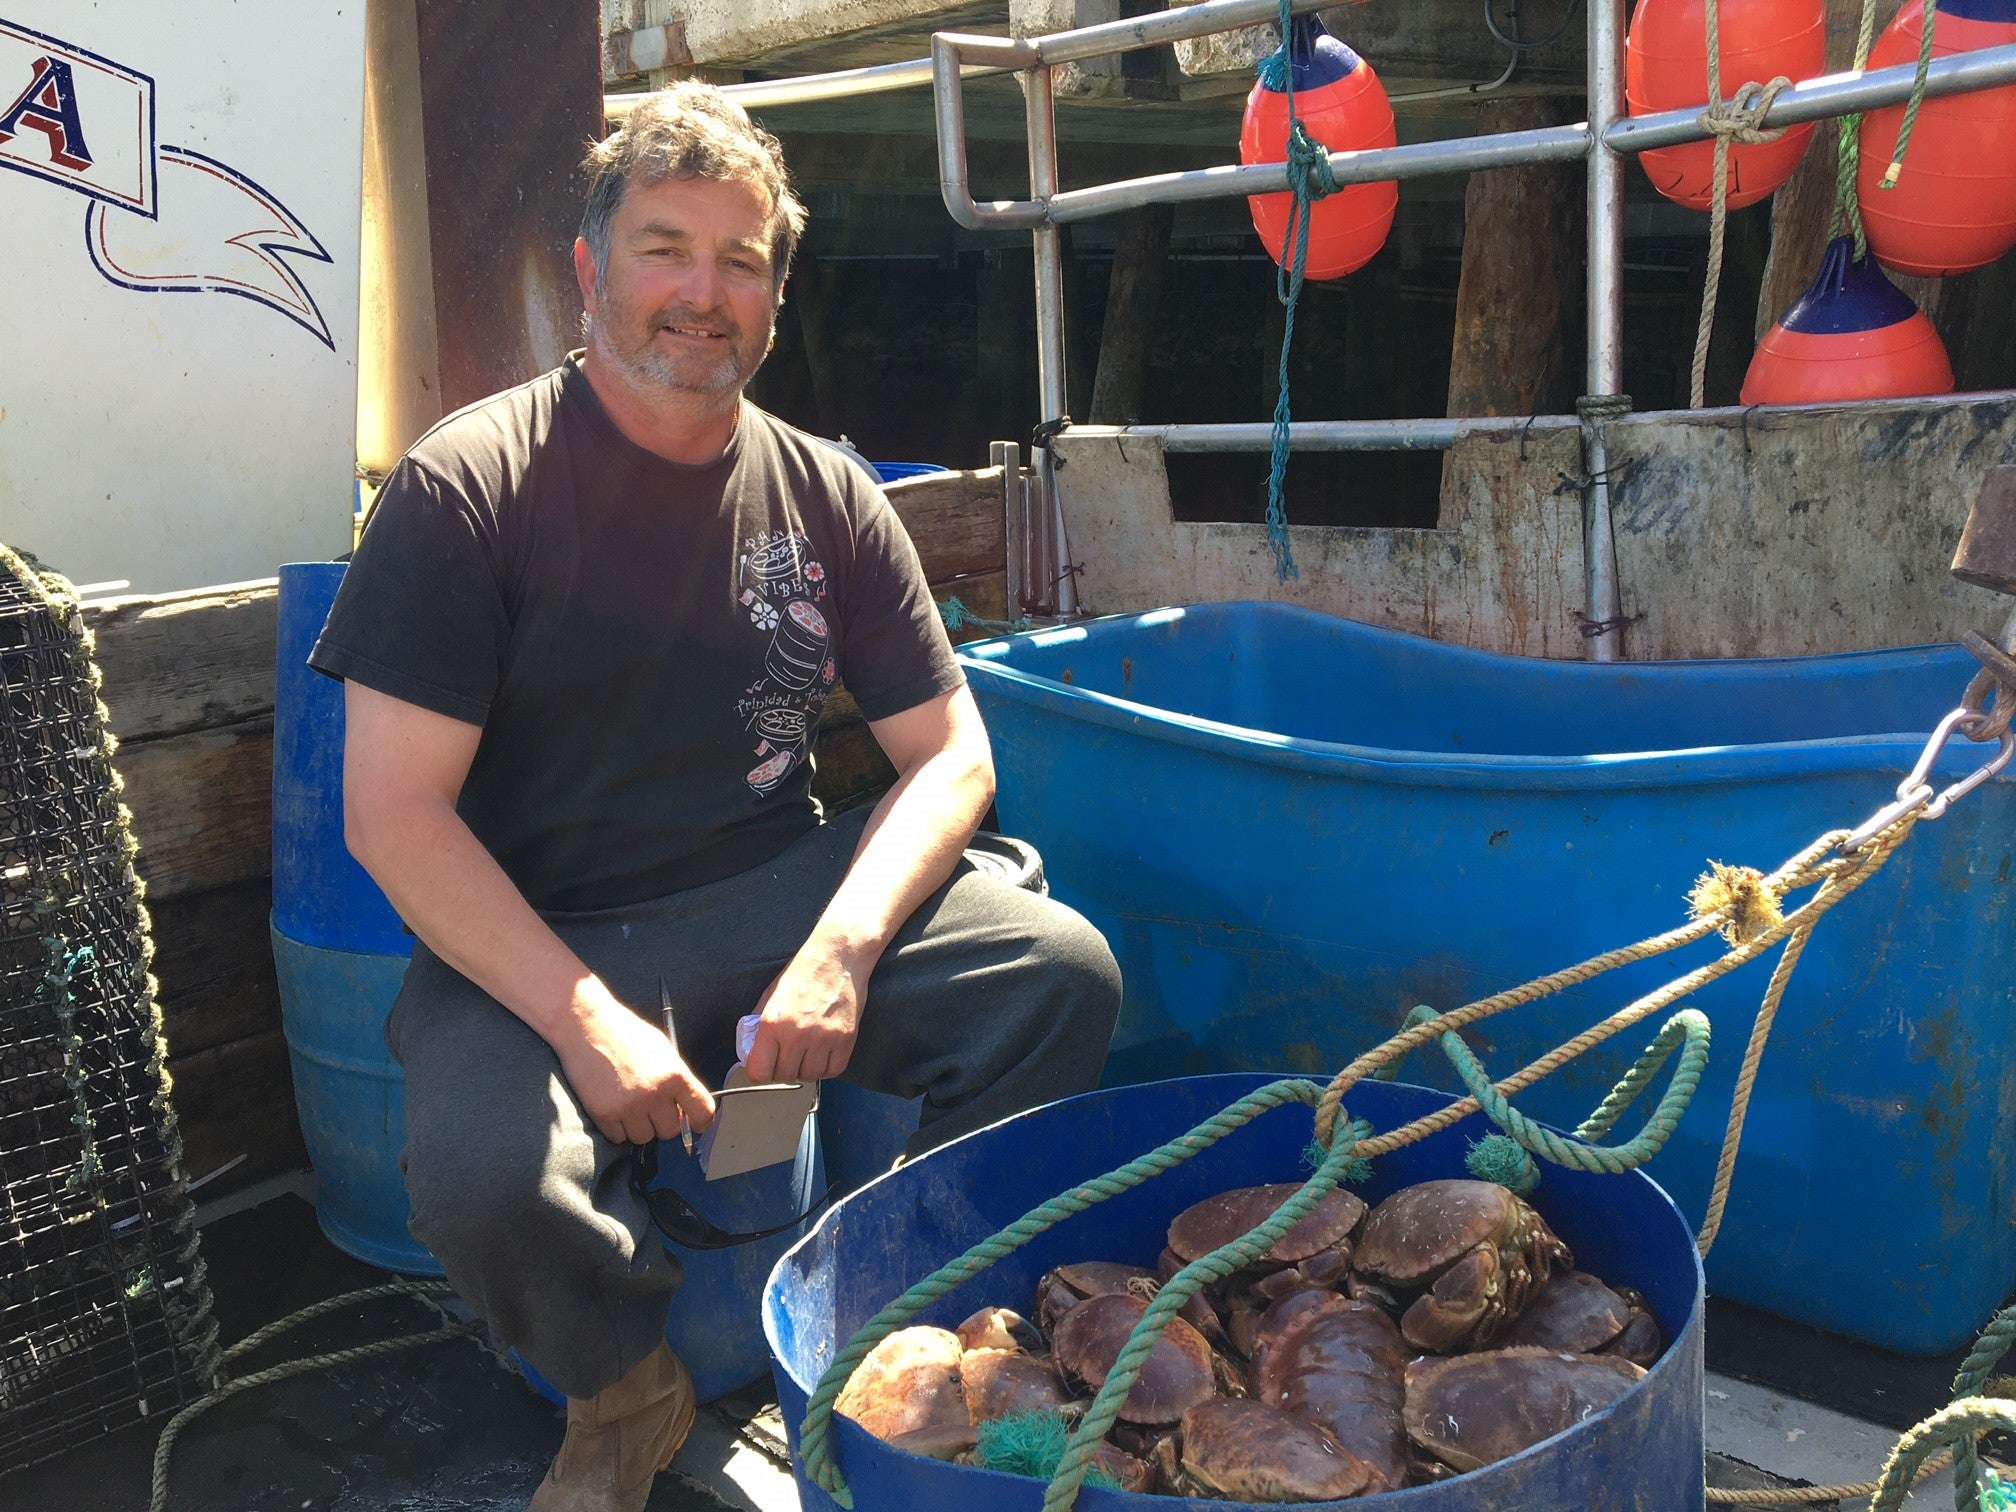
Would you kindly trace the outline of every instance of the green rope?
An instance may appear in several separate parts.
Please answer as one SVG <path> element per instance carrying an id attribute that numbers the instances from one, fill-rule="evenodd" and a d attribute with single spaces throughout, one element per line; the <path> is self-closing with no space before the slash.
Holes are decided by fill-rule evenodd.
<path id="1" fill-rule="evenodd" d="M 66 1191 L 80 1194 L 96 1190 L 103 1173 L 97 1145 L 95 1122 L 86 1093 L 87 1075 L 83 1060 L 84 1042 L 76 1023 L 78 1006 L 71 983 L 80 967 L 95 964 L 96 950 L 89 945 L 69 950 L 65 939 L 59 934 L 46 939 L 51 959 L 43 980 L 52 1000 L 52 1009 L 59 1027 L 59 1042 L 63 1060 L 63 1078 L 72 1100 L 71 1120 L 80 1140 L 80 1162 L 64 1181 Z M 54 904 L 45 904 L 46 912 L 54 913 Z"/>
<path id="2" fill-rule="evenodd" d="M 1020 633 L 1034 628 L 1034 622 L 1026 615 L 1013 620 L 995 620 L 978 615 L 968 608 L 959 597 L 953 596 L 938 604 L 941 619 L 948 631 L 953 632 L 972 627 L 1004 634 Z"/>
<path id="3" fill-rule="evenodd" d="M 1528 1119 L 1499 1093 L 1492 1079 L 1462 1039 L 1453 1030 L 1440 1041 L 1465 1086 L 1494 1124 L 1527 1151 L 1567 1168 L 1590 1173 L 1618 1174 L 1644 1165 L 1665 1145 L 1691 1102 L 1707 1060 L 1710 1036 L 1709 1020 L 1697 1010 L 1682 1009 L 1666 1021 L 1652 1043 L 1594 1113 L 1567 1138 Z M 1611 1147 L 1590 1142 L 1604 1135 L 1678 1048 L 1681 1055 L 1664 1094 L 1641 1130 L 1625 1143 Z"/>
<path id="4" fill-rule="evenodd" d="M 1439 1041 L 1465 1087 L 1491 1121 L 1520 1149 L 1575 1170 L 1614 1174 L 1643 1165 L 1664 1146 L 1690 1104 L 1708 1059 L 1711 1023 L 1698 1010 L 1682 1009 L 1667 1020 L 1651 1044 L 1568 1139 L 1542 1127 L 1513 1108 L 1457 1031 L 1445 1032 Z M 1637 1137 L 1617 1147 L 1596 1145 L 1660 1072 L 1677 1047 L 1682 1053 L 1665 1093 Z M 1522 1191 L 1523 1171 L 1509 1153 L 1486 1139 L 1473 1148 L 1472 1173 L 1522 1193 L 1537 1184 L 1537 1171 Z M 1433 1008 L 1418 1004 L 1403 1020 L 1402 1035 L 1441 1016 Z M 1372 1074 L 1391 1081 L 1403 1057 L 1395 1057 Z M 1477 1170 L 1480 1163 L 1494 1175 Z"/>
<path id="5" fill-rule="evenodd" d="M 1837 167 L 1836 206 L 1828 232 L 1829 241 L 1845 231 L 1854 238 L 1856 262 L 1866 260 L 1869 251 L 1861 213 L 1857 181 L 1859 170 L 1859 138 L 1864 116 L 1858 112 L 1837 119 Z M 1918 66 L 1893 154 L 1879 188 L 1894 189 L 1923 100 L 1934 40 L 1937 0 L 1924 0 Z M 1852 72 L 1865 72 L 1875 38 L 1875 0 L 1863 0 Z"/>
<path id="6" fill-rule="evenodd" d="M 854 1508 L 853 1496 L 833 1455 L 831 1419 L 842 1386 L 874 1347 L 931 1304 L 1065 1220 L 1174 1167 L 1269 1110 L 1295 1102 L 1314 1106 L 1324 1091 L 1322 1084 L 1293 1078 L 1266 1084 L 1159 1148 L 1043 1204 L 921 1280 L 871 1318 L 839 1352 L 811 1393 L 800 1434 L 800 1457 L 808 1476 L 844 1508 Z M 1339 1120 L 1337 1138 L 1323 1166 L 1281 1211 L 1297 1210 L 1254 1254 L 1261 1253 L 1334 1186 L 1358 1139 L 1350 1120 Z M 1202 1270 L 1240 1246 L 1235 1244 L 1196 1261 L 1165 1286 L 1156 1303 L 1193 1272 L 1200 1272 L 1169 1309 L 1150 1308 L 1108 1380 L 1118 1379 L 1131 1354 L 1135 1376 L 1153 1341 L 1134 1352 L 1152 1318 L 1157 1338 L 1163 1323 L 1203 1281 Z M 1075 1434 L 1057 1485 L 1069 1480 L 1069 1491 L 1057 1506 L 1069 1506 L 1090 1462 L 1091 1442 Z M 1133 1383 L 1132 1375 L 1111 1404 L 1115 1409 Z M 1269 1230 L 1265 1223 L 1250 1239 Z M 1093 1410 L 1106 1400 L 1103 1390 Z"/>
<path id="7" fill-rule="evenodd" d="M 1290 360 L 1297 311 L 1304 281 L 1311 204 L 1339 190 L 1325 149 L 1311 138 L 1295 112 L 1291 0 L 1280 0 L 1280 48 L 1262 60 L 1258 71 L 1265 87 L 1285 94 L 1287 118 L 1286 169 L 1293 200 L 1283 249 L 1291 251 L 1287 264 L 1277 269 L 1276 294 L 1285 310 L 1278 366 L 1278 388 L 1271 440 L 1267 514 L 1268 541 L 1276 560 L 1278 582 L 1298 578 L 1285 512 L 1285 475 L 1289 460 L 1291 431 Z"/>
<path id="8" fill-rule="evenodd" d="M 1955 1401 L 1981 1395 L 1995 1369 L 2016 1341 L 2016 1304 L 2001 1310 L 1991 1319 L 1956 1374 L 1950 1394 Z M 1956 1512 L 1971 1512 L 1975 1506 L 1980 1467 L 1976 1439 L 1968 1434 L 1955 1445 L 1954 1479 Z M 1992 1505 L 1983 1497 L 1980 1505 Z"/>
<path id="9" fill-rule="evenodd" d="M 1923 0 L 1920 47 L 1911 94 L 1907 101 L 1892 159 L 1878 185 L 1881 191 L 1895 188 L 1902 170 L 1903 161 L 1923 101 L 1935 37 L 1937 0 Z"/>

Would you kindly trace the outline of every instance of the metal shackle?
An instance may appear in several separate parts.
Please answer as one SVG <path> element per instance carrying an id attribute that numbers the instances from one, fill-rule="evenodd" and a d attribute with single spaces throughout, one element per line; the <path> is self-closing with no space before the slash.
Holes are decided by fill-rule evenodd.
<path id="1" fill-rule="evenodd" d="M 1990 468 L 1970 512 L 1952 564 L 1952 575 L 1961 582 L 2016 596 L 2016 464 Z"/>

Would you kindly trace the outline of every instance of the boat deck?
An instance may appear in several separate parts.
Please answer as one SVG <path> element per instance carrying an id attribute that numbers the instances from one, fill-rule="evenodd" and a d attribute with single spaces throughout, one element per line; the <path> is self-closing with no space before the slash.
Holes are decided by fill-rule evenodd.
<path id="1" fill-rule="evenodd" d="M 516 1512 L 525 1505 L 562 1433 L 563 1419 L 486 1347 L 465 1339 L 261 1386 L 214 1408 L 184 1432 L 174 1456 L 168 1512 Z M 1899 1356 L 1711 1299 L 1707 1340 L 1710 1485 L 1840 1484 L 1874 1477 L 1898 1430 L 1942 1405 L 1960 1355 L 1927 1359 Z M 383 1282 L 384 1274 L 332 1248 L 316 1226 L 303 1180 L 277 1183 L 203 1209 L 203 1247 L 227 1343 L 316 1300 Z M 782 1430 L 766 1383 L 703 1409 L 692 1437 L 654 1492 L 647 1512 L 798 1512 L 794 1485 L 782 1462 Z M 11 1512 L 132 1512 L 147 1504 L 154 1444 L 165 1418 L 158 1418 L 0 1480 L 0 1506 Z M 438 1325 L 431 1306 L 397 1299 L 365 1304 L 312 1321 L 245 1363 L 254 1369 Z M 1908 1505 L 1926 1512 L 1951 1505 L 1950 1480 L 1940 1475 L 1922 1485 Z"/>

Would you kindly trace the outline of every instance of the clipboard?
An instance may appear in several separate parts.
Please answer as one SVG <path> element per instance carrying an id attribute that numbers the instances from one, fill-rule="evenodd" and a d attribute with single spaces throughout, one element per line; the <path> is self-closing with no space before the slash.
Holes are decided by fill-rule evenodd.
<path id="1" fill-rule="evenodd" d="M 709 1182 L 792 1161 L 797 1157 L 806 1120 L 819 1105 L 819 1084 L 815 1081 L 753 1084 L 744 1065 L 739 1061 L 731 1069 L 724 1086 L 716 1095 L 716 1117 L 701 1136 L 695 1156 Z"/>

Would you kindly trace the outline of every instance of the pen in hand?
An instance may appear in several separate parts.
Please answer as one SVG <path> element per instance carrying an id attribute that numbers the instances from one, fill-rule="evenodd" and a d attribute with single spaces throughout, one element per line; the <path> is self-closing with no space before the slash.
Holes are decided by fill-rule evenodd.
<path id="1" fill-rule="evenodd" d="M 659 985 L 663 1028 L 675 1054 L 679 1053 L 672 1001 L 667 984 L 661 977 Z M 680 1110 L 682 1144 L 686 1154 L 690 1157 L 695 1153 L 693 1135 L 683 1107 Z"/>

